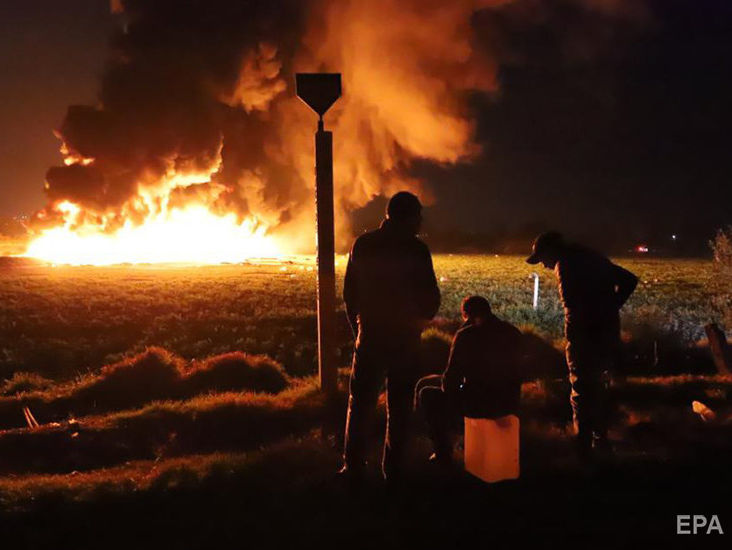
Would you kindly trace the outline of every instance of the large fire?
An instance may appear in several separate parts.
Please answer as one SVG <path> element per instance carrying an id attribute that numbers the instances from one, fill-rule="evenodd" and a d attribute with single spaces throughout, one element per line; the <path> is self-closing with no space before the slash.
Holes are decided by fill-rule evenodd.
<path id="1" fill-rule="evenodd" d="M 335 216 L 337 244 L 345 247 L 350 239 L 347 214 L 378 197 L 406 188 L 430 201 L 411 165 L 417 159 L 446 165 L 471 159 L 480 149 L 473 141 L 475 125 L 468 112 L 471 93 L 496 90 L 496 63 L 476 49 L 475 13 L 505 4 L 505 0 L 455 0 L 447 4 L 434 0 L 398 0 L 291 2 L 242 2 L 223 0 L 208 3 L 125 0 L 111 4 L 123 21 L 115 34 L 95 104 L 71 106 L 56 132 L 62 143 L 63 165 L 50 167 L 46 175 L 47 206 L 30 221 L 31 239 L 25 255 L 54 263 L 78 264 L 239 262 L 246 259 L 314 251 L 313 181 L 313 116 L 293 94 L 295 72 L 342 72 L 344 95 L 328 114 L 327 125 L 334 133 Z"/>
<path id="2" fill-rule="evenodd" d="M 215 215 L 204 206 L 198 204 L 167 210 L 151 216 L 139 226 L 128 221 L 119 229 L 108 235 L 97 226 L 73 227 L 73 221 L 80 210 L 75 204 L 66 202 L 58 206 L 68 212 L 68 221 L 62 226 L 43 230 L 40 236 L 31 242 L 25 255 L 58 264 L 87 265 L 106 265 L 124 263 L 206 263 L 239 262 L 252 258 L 268 258 L 280 255 L 279 249 L 273 238 L 267 235 L 265 227 L 257 226 L 250 218 L 239 222 L 235 214 Z"/>
<path id="3" fill-rule="evenodd" d="M 267 234 L 267 226 L 252 217 L 241 219 L 233 212 L 216 213 L 210 207 L 226 189 L 223 185 L 209 188 L 204 196 L 175 206 L 171 206 L 171 192 L 202 183 L 210 184 L 210 174 L 192 174 L 187 176 L 173 175 L 151 188 L 140 188 L 137 195 L 124 206 L 122 224 L 110 230 L 110 222 L 105 215 L 90 216 L 78 205 L 70 201 L 61 201 L 54 206 L 54 210 L 63 220 L 63 224 L 41 230 L 38 236 L 29 243 L 25 256 L 57 264 L 86 265 L 106 265 L 128 263 L 169 263 L 206 264 L 243 261 L 253 258 L 270 258 L 280 256 L 281 252 L 274 238 Z M 78 160 L 82 165 L 90 165 L 94 161 Z"/>

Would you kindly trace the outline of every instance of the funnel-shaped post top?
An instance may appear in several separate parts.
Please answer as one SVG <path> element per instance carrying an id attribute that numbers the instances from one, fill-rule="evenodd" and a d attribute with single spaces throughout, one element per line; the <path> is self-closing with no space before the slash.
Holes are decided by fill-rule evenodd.
<path id="1" fill-rule="evenodd" d="M 296 73 L 296 83 L 297 95 L 322 118 L 325 113 L 335 102 L 341 95 L 341 73 Z"/>

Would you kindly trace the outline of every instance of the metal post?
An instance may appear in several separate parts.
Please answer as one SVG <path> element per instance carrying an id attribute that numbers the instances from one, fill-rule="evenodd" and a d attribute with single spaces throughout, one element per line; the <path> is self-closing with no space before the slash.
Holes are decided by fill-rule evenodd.
<path id="1" fill-rule="evenodd" d="M 333 171 L 332 132 L 324 130 L 323 116 L 341 94 L 341 75 L 337 73 L 297 73 L 296 78 L 297 95 L 319 115 L 318 129 L 315 135 L 316 177 L 317 270 L 317 300 L 319 377 L 321 389 L 325 392 L 331 394 L 337 390 L 337 375 L 335 325 L 336 300 L 335 296 Z"/>
<path id="2" fill-rule="evenodd" d="M 324 130 L 322 116 L 318 123 L 318 130 L 315 135 L 316 161 L 316 212 L 317 234 L 317 299 L 319 366 L 320 387 L 327 393 L 334 393 L 337 387 L 337 371 L 335 347 L 335 308 L 334 219 L 332 137 L 332 132 Z"/>
<path id="3" fill-rule="evenodd" d="M 533 301 L 532 305 L 534 310 L 538 310 L 539 294 L 539 275 L 536 273 L 532 273 L 531 278 L 532 276 L 534 280 L 533 297 Z"/>

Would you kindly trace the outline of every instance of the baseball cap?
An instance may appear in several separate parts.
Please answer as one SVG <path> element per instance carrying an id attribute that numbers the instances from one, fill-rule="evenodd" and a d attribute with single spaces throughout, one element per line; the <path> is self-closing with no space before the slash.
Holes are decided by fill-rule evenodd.
<path id="1" fill-rule="evenodd" d="M 526 262 L 533 265 L 539 263 L 548 249 L 555 247 L 563 243 L 563 236 L 559 233 L 555 231 L 550 231 L 541 234 L 535 239 L 532 245 L 532 253 L 526 260 Z"/>

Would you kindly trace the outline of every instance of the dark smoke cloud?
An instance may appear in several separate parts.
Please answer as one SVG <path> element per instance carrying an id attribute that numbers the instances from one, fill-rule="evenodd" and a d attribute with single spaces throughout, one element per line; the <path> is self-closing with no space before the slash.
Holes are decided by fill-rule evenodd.
<path id="1" fill-rule="evenodd" d="M 123 29 L 112 39 L 110 60 L 102 79 L 98 106 L 72 106 L 58 131 L 67 166 L 51 168 L 47 175 L 47 193 L 52 205 L 40 217 L 55 220 L 62 200 L 80 205 L 79 224 L 102 218 L 102 230 L 111 231 L 128 219 L 143 219 L 148 211 L 185 202 L 188 197 L 204 201 L 210 209 L 255 216 L 269 226 L 311 223 L 313 114 L 294 97 L 291 78 L 296 70 L 332 70 L 344 72 L 345 95 L 328 116 L 336 135 L 336 171 L 339 226 L 343 227 L 346 210 L 401 187 L 420 188 L 407 169 L 414 158 L 453 163 L 473 157 L 479 150 L 472 142 L 474 127 L 465 104 L 467 90 L 494 91 L 495 64 L 473 50 L 471 17 L 479 10 L 503 4 L 504 0 L 456 0 L 449 5 L 434 0 L 306 1 L 173 0 L 115 0 L 111 6 L 124 20 Z"/>
<path id="2" fill-rule="evenodd" d="M 79 221 L 97 223 L 106 231 L 113 230 L 126 220 L 143 220 L 148 211 L 197 199 L 213 209 L 255 216 L 271 227 L 311 218 L 313 115 L 292 96 L 292 74 L 298 70 L 336 70 L 344 73 L 345 95 L 328 116 L 336 135 L 337 201 L 343 211 L 364 204 L 377 196 L 407 185 L 419 190 L 419 182 L 411 176 L 410 165 L 415 158 L 445 165 L 474 159 L 481 151 L 474 141 L 475 127 L 467 102 L 469 92 L 496 92 L 499 64 L 536 63 L 542 52 L 512 44 L 523 31 L 546 25 L 566 50 L 567 60 L 592 59 L 613 42 L 606 22 L 617 17 L 640 22 L 645 15 L 640 3 L 621 0 L 452 0 L 324 0 L 316 2 L 292 0 L 249 1 L 233 0 L 116 0 L 111 4 L 123 21 L 122 29 L 111 39 L 109 63 L 102 78 L 97 106 L 72 106 L 58 131 L 68 166 L 53 167 L 47 173 L 47 193 L 52 205 L 40 216 L 47 221 L 59 219 L 52 207 L 65 199 L 83 207 Z"/>
<path id="3" fill-rule="evenodd" d="M 47 193 L 52 201 L 68 199 L 94 211 L 113 211 L 119 208 L 142 186 L 154 186 L 171 173 L 205 173 L 215 167 L 223 144 L 225 165 L 220 174 L 236 182 L 241 171 L 258 166 L 262 155 L 262 141 L 267 132 L 266 111 L 270 100 L 284 88 L 276 67 L 274 85 L 255 73 L 265 67 L 255 64 L 247 67 L 247 57 L 262 51 L 262 44 L 276 43 L 282 57 L 290 60 L 301 31 L 302 12 L 307 3 L 295 1 L 260 2 L 209 0 L 204 1 L 124 0 L 113 5 L 122 15 L 125 27 L 111 40 L 111 57 L 102 79 L 98 106 L 71 106 L 58 132 L 70 160 L 94 159 L 88 166 L 78 163 L 50 169 L 47 175 Z M 271 59 L 278 50 L 271 48 L 266 53 Z M 253 97 L 251 105 L 238 106 Z"/>

